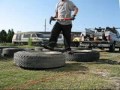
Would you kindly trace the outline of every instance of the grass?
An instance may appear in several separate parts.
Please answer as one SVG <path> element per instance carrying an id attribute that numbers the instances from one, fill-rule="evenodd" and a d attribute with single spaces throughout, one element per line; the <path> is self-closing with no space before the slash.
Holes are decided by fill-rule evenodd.
<path id="1" fill-rule="evenodd" d="M 113 53 L 105 52 L 101 52 L 101 56 L 99 61 L 95 62 L 84 63 L 78 62 L 66 62 L 66 64 L 64 67 L 60 68 L 44 70 L 28 70 L 22 69 L 16 66 L 13 61 L 13 58 L 0 58 L 0 89 L 32 89 L 30 90 L 37 89 L 117 89 L 119 90 L 120 88 L 120 64 L 119 66 L 120 58 L 120 53 Z"/>
<path id="2" fill-rule="evenodd" d="M 32 45 L 31 40 L 30 38 L 28 41 L 28 45 L 17 45 L 10 43 L 0 43 L 0 47 L 1 46 L 13 47 L 26 48 L 33 48 L 37 46 Z"/>
<path id="3" fill-rule="evenodd" d="M 0 46 L 16 46 L 14 44 L 10 43 L 0 43 Z"/>

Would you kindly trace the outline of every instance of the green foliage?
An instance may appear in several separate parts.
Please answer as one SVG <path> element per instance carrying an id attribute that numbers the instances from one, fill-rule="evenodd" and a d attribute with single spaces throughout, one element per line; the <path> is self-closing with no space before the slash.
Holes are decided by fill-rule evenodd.
<path id="1" fill-rule="evenodd" d="M 7 42 L 11 43 L 12 42 L 12 38 L 14 34 L 14 33 L 13 29 L 10 30 L 9 28 L 8 33 L 6 38 L 7 40 Z"/>
<path id="2" fill-rule="evenodd" d="M 6 41 L 7 34 L 5 30 L 2 30 L 0 33 L 0 42 L 6 42 L 7 40 Z"/>
<path id="3" fill-rule="evenodd" d="M 30 37 L 28 40 L 28 45 L 31 46 L 32 46 L 32 39 Z"/>
<path id="4" fill-rule="evenodd" d="M 0 33 L 0 42 L 4 43 L 8 42 L 6 43 L 11 43 L 12 42 L 12 38 L 14 34 L 14 33 L 13 29 L 9 29 L 8 32 L 8 33 L 4 30 L 3 29 Z"/>

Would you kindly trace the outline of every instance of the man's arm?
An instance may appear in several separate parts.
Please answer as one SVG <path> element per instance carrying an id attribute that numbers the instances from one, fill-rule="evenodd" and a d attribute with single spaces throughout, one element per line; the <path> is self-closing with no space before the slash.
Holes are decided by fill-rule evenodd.
<path id="1" fill-rule="evenodd" d="M 55 16 L 53 17 L 57 18 L 58 16 L 58 12 L 55 12 Z"/>
<path id="2" fill-rule="evenodd" d="M 73 15 L 75 15 L 76 16 L 79 10 L 75 5 L 75 7 Z"/>
<path id="3" fill-rule="evenodd" d="M 74 11 L 73 9 L 74 12 L 72 16 L 72 20 L 74 20 L 78 12 L 78 9 L 75 5 L 74 7 Z"/>

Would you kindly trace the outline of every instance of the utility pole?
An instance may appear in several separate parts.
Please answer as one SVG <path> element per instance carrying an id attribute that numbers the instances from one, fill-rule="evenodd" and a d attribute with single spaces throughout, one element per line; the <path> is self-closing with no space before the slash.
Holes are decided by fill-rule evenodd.
<path id="1" fill-rule="evenodd" d="M 46 18 L 45 20 L 45 33 L 46 31 Z"/>

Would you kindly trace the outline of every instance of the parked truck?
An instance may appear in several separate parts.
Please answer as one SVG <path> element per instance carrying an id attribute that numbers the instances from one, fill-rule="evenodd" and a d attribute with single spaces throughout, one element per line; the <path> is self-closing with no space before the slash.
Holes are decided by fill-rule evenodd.
<path id="1" fill-rule="evenodd" d="M 15 44 L 20 44 L 24 45 L 28 44 L 29 40 L 31 39 L 33 45 L 40 45 L 42 43 L 46 44 L 47 43 L 48 43 L 50 36 L 50 34 L 44 34 L 40 32 L 19 32 L 15 33 L 12 39 L 12 43 Z M 64 38 L 63 40 L 63 36 L 61 33 L 58 38 L 58 40 L 57 44 L 63 44 Z"/>
<path id="2" fill-rule="evenodd" d="M 28 44 L 29 39 L 31 39 L 33 44 L 42 43 L 43 41 L 43 34 L 38 32 L 18 32 L 16 33 L 15 33 L 12 39 L 12 43 L 15 44 Z"/>
<path id="3" fill-rule="evenodd" d="M 86 30 L 85 33 L 86 34 L 81 34 L 83 39 L 81 40 L 80 45 L 81 47 L 85 46 L 83 47 L 96 48 L 97 47 L 102 49 L 106 48 L 110 48 L 109 49 L 110 52 L 114 52 L 115 50 L 115 48 L 119 48 L 120 51 L 120 35 L 118 31 L 118 29 L 120 29 L 120 28 L 115 28 L 115 27 L 110 28 L 110 27 L 103 28 L 99 27 L 100 28 L 93 28 L 95 29 L 88 28 L 84 29 Z"/>

